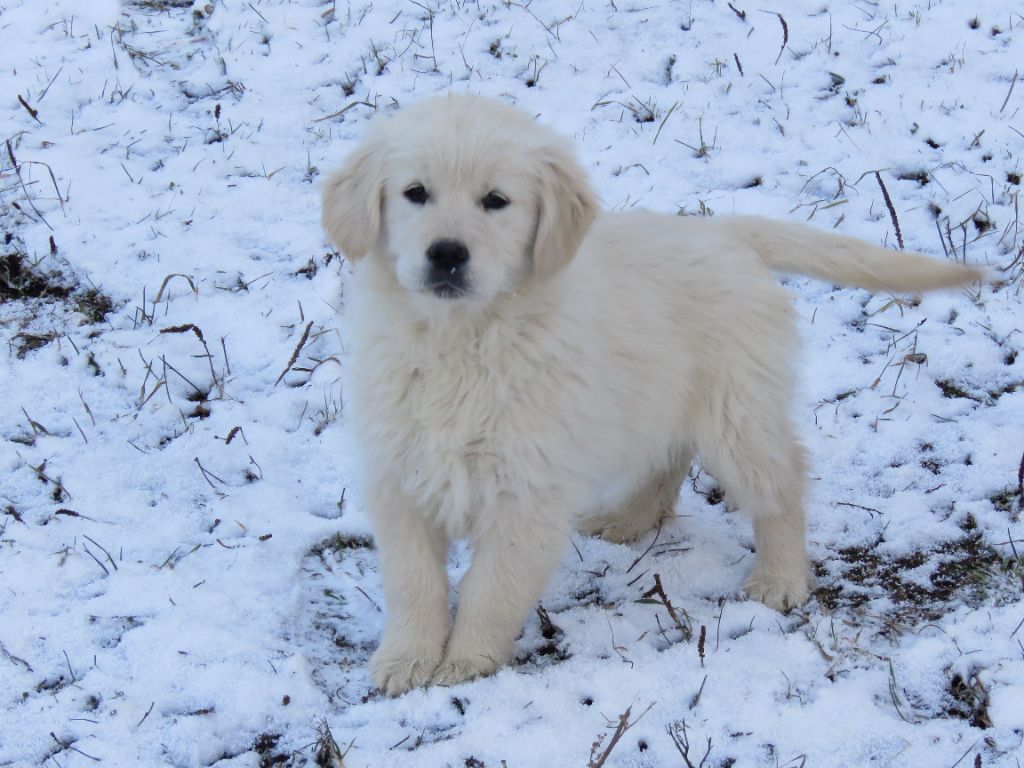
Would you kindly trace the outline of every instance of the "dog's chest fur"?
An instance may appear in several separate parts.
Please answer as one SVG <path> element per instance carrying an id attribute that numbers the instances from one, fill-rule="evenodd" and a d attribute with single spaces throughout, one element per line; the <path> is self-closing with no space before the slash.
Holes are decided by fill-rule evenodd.
<path id="1" fill-rule="evenodd" d="M 570 467 L 581 449 L 571 401 L 578 399 L 586 383 L 577 379 L 572 357 L 582 352 L 558 347 L 558 334 L 551 334 L 543 316 L 508 318 L 495 323 L 453 314 L 442 323 L 415 320 L 405 308 L 391 302 L 372 302 L 354 323 L 354 407 L 369 473 L 389 473 L 426 513 L 456 536 L 466 535 L 489 513 L 532 500 L 566 500 L 576 479 Z M 537 478 L 536 466 L 557 467 L 564 463 L 565 471 L 550 471 Z"/>

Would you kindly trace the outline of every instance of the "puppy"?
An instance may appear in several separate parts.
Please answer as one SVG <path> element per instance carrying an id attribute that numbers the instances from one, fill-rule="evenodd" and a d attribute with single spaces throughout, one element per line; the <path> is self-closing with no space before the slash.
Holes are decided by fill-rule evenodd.
<path id="1" fill-rule="evenodd" d="M 510 658 L 521 626 L 567 547 L 573 525 L 616 541 L 635 538 L 671 513 L 695 453 L 753 520 L 757 556 L 743 590 L 779 611 L 804 602 L 810 591 L 804 532 L 805 457 L 790 416 L 796 335 L 790 301 L 771 273 L 794 272 L 871 290 L 918 291 L 960 285 L 980 277 L 974 269 L 909 253 L 891 252 L 842 235 L 751 217 L 691 218 L 640 212 L 601 212 L 585 174 L 566 142 L 519 110 L 486 98 L 462 95 L 429 99 L 378 122 L 324 188 L 323 226 L 355 266 L 349 299 L 354 424 L 365 454 L 365 496 L 377 539 L 387 614 L 383 638 L 371 662 L 374 682 L 392 696 L 431 682 L 448 685 L 492 672 Z M 461 582 L 454 625 L 450 623 L 445 555 L 451 540 L 465 537 L 472 545 L 472 565 Z"/>

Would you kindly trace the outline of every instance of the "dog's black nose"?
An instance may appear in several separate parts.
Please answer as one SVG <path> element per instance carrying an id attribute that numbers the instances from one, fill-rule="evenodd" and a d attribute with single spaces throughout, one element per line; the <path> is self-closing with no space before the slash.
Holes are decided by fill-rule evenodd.
<path id="1" fill-rule="evenodd" d="M 427 257 L 434 269 L 440 272 L 453 274 L 469 260 L 469 251 L 463 243 L 453 240 L 440 240 L 431 244 L 427 250 Z"/>

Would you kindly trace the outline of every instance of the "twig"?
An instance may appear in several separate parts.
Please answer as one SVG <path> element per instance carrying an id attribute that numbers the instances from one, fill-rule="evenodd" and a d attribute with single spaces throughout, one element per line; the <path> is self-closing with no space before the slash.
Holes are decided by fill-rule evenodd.
<path id="1" fill-rule="evenodd" d="M 888 660 L 889 668 L 889 690 L 892 702 L 897 713 L 901 720 L 908 723 L 913 723 L 917 721 L 907 719 L 900 708 L 900 703 L 897 688 L 897 684 L 895 676 L 895 670 L 891 660 Z"/>
<path id="2" fill-rule="evenodd" d="M 110 554 L 108 550 L 89 536 L 83 534 L 83 538 L 94 544 L 98 548 L 103 551 L 114 570 L 119 570 L 114 560 Z"/>
<path id="3" fill-rule="evenodd" d="M 976 740 L 962 755 L 950 768 L 956 768 L 970 753 L 977 745 L 978 741 Z"/>
<path id="4" fill-rule="evenodd" d="M 110 572 L 96 556 L 83 544 L 83 549 L 101 568 L 104 571 L 105 575 L 109 576 Z"/>
<path id="5" fill-rule="evenodd" d="M 266 18 L 253 6 L 251 2 L 247 3 L 250 8 L 264 23 L 268 23 Z"/>
<path id="6" fill-rule="evenodd" d="M 1016 82 L 1019 74 L 1017 70 L 1015 71 L 1009 90 L 999 111 L 1002 113 L 1007 105 L 1011 96 Z"/>
<path id="7" fill-rule="evenodd" d="M 681 633 L 685 641 L 689 642 L 692 638 L 692 629 L 688 620 L 686 624 L 680 619 L 676 609 L 672 605 L 666 594 L 661 582 L 660 575 L 656 573 L 653 577 L 655 582 L 654 586 L 642 595 L 641 600 L 635 602 L 645 603 L 646 602 L 650 603 L 661 604 L 666 610 Z M 656 600 L 650 599 L 655 595 L 661 600 Z"/>
<path id="8" fill-rule="evenodd" d="M 225 338 L 221 337 L 222 352 L 223 352 L 225 367 L 227 375 L 230 376 L 231 372 L 230 364 L 226 347 Z"/>
<path id="9" fill-rule="evenodd" d="M 738 9 L 730 2 L 727 2 L 728 8 L 734 12 L 738 18 L 745 21 L 746 19 L 746 12 Z"/>
<path id="10" fill-rule="evenodd" d="M 1024 454 L 1022 456 L 1018 471 L 1018 493 L 1022 500 L 1024 498 Z"/>
<path id="11" fill-rule="evenodd" d="M 184 333 L 191 330 L 197 337 L 200 341 L 204 341 L 203 335 L 200 329 L 193 324 L 185 324 L 183 325 L 173 326 L 161 329 L 158 333 L 165 334 L 177 334 Z"/>
<path id="12" fill-rule="evenodd" d="M 707 681 L 708 676 L 705 674 L 701 684 L 697 692 L 691 699 L 689 703 L 689 709 L 692 710 L 697 706 L 700 701 L 705 686 Z"/>
<path id="13" fill-rule="evenodd" d="M 63 213 L 65 209 L 64 205 L 65 201 L 64 197 L 61 193 L 54 173 L 50 165 L 42 161 L 28 160 L 30 161 L 23 161 L 21 165 L 43 165 L 47 170 L 49 175 Z M 52 254 L 56 252 L 55 246 L 52 235 L 50 237 Z"/>
<path id="14" fill-rule="evenodd" d="M 181 325 L 168 327 L 160 330 L 160 334 L 179 334 L 192 331 L 204 347 L 205 355 L 203 355 L 208 361 L 211 373 L 213 384 L 217 389 L 219 397 L 223 398 L 224 392 L 224 382 L 222 378 L 217 375 L 213 365 L 213 357 L 211 353 L 200 328 L 190 323 Z M 197 388 L 197 392 L 204 395 L 208 395 Z"/>
<path id="15" fill-rule="evenodd" d="M 100 758 L 90 755 L 79 749 L 73 746 L 73 742 L 68 741 L 66 742 L 61 740 L 52 732 L 49 733 L 54 740 L 61 748 L 63 750 L 71 750 L 87 758 L 96 762 L 101 762 Z"/>
<path id="16" fill-rule="evenodd" d="M 592 745 L 590 759 L 587 768 L 602 768 L 605 764 L 611 753 L 624 734 L 649 712 L 656 702 L 652 702 L 634 721 L 630 722 L 631 706 L 626 709 L 619 717 L 613 734 L 607 746 L 603 752 L 599 752 L 603 742 L 604 734 L 599 735 Z"/>
<path id="17" fill-rule="evenodd" d="M 61 66 L 50 80 L 46 87 L 40 93 L 38 97 L 38 102 L 41 102 L 45 97 L 49 90 L 53 84 L 63 71 L 63 66 Z"/>
<path id="18" fill-rule="evenodd" d="M 538 604 L 536 611 L 540 625 L 542 637 L 548 640 L 554 639 L 561 631 L 551 620 L 548 611 L 544 608 L 542 604 Z"/>
<path id="19" fill-rule="evenodd" d="M 183 374 L 175 368 L 172 364 L 167 362 L 165 357 L 161 355 L 161 361 L 166 369 L 169 369 L 173 372 L 194 389 L 196 393 L 205 399 L 209 392 L 201 389 Z M 166 370 L 162 381 L 166 382 Z"/>
<path id="20" fill-rule="evenodd" d="M 893 223 L 898 244 L 902 251 L 905 246 L 897 216 L 894 206 L 886 187 L 884 184 L 878 171 L 875 171 L 874 174 L 882 192 L 884 200 L 888 209 Z"/>
<path id="21" fill-rule="evenodd" d="M 10 653 L 3 644 L 4 643 L 0 642 L 0 653 L 11 662 L 22 666 L 30 673 L 34 671 L 28 662 Z"/>
<path id="22" fill-rule="evenodd" d="M 719 598 L 718 605 L 720 610 L 716 618 L 717 619 L 716 628 L 715 647 L 716 653 L 719 649 L 721 623 L 724 613 L 724 608 L 725 602 L 724 598 Z"/>
<path id="23" fill-rule="evenodd" d="M 19 102 L 31 116 L 37 122 L 42 126 L 42 123 L 38 116 L 38 111 L 30 106 L 24 98 L 19 94 L 17 98 Z"/>
<path id="24" fill-rule="evenodd" d="M 43 434 L 49 436 L 50 434 L 48 430 L 42 425 L 31 418 L 23 406 L 21 409 L 26 418 L 35 435 Z"/>
<path id="25" fill-rule="evenodd" d="M 858 509 L 874 514 L 879 515 L 881 514 L 879 510 L 874 508 L 869 507 L 847 502 L 835 502 L 836 505 Z"/>
<path id="26" fill-rule="evenodd" d="M 136 729 L 141 726 L 144 721 L 146 720 L 152 711 L 155 705 L 155 701 L 153 701 L 150 706 L 135 727 Z"/>
<path id="27" fill-rule="evenodd" d="M 662 129 L 669 118 L 674 111 L 677 107 L 679 102 L 675 102 L 668 111 L 663 119 L 659 125 L 654 138 L 652 142 L 652 146 L 656 143 Z"/>
<path id="28" fill-rule="evenodd" d="M 293 352 L 291 357 L 286 367 L 281 373 L 275 382 L 275 387 L 282 380 L 287 373 L 291 370 L 308 338 L 313 322 L 309 321 L 306 326 L 298 344 Z"/>
<path id="29" fill-rule="evenodd" d="M 356 106 L 360 105 L 376 109 L 376 105 L 362 100 L 351 102 L 340 110 L 325 116 L 316 119 L 312 122 L 321 122 L 344 115 L 349 110 Z"/>
<path id="30" fill-rule="evenodd" d="M 5 141 L 8 155 L 26 200 L 29 204 L 33 211 L 52 232 L 53 228 L 36 206 L 28 191 L 21 173 L 21 168 L 15 158 L 10 139 Z"/>
<path id="31" fill-rule="evenodd" d="M 367 592 L 360 587 L 356 585 L 355 589 L 361 594 L 373 605 L 377 612 L 382 612 L 380 607 Z"/>
<path id="32" fill-rule="evenodd" d="M 705 752 L 699 763 L 695 765 L 691 760 L 689 754 L 690 744 L 685 720 L 681 720 L 668 726 L 667 731 L 681 756 L 685 762 L 687 768 L 702 768 L 705 764 L 710 754 L 712 747 L 711 737 L 707 737 L 707 747 Z"/>
<path id="33" fill-rule="evenodd" d="M 65 658 L 68 668 L 71 679 L 71 683 L 74 684 L 78 681 L 74 673 L 70 660 L 66 651 L 62 649 L 62 652 Z"/>
<path id="34" fill-rule="evenodd" d="M 660 521 L 654 537 L 652 541 L 642 554 L 637 557 L 627 569 L 624 573 L 628 574 L 642 561 L 653 548 L 659 539 L 662 528 L 662 524 Z"/>
<path id="35" fill-rule="evenodd" d="M 162 282 L 156 297 L 153 301 L 154 309 L 157 304 L 160 303 L 164 291 L 172 278 L 177 277 L 185 278 L 192 290 L 193 294 L 198 295 L 198 291 L 195 284 L 189 276 L 181 273 L 173 273 L 166 276 Z"/>
<path id="36" fill-rule="evenodd" d="M 214 490 L 218 490 L 210 479 L 211 477 L 224 485 L 228 485 L 228 483 L 216 475 L 203 467 L 197 456 L 193 458 L 204 477 Z"/>
<path id="37" fill-rule="evenodd" d="M 762 12 L 771 14 L 777 16 L 782 27 L 783 33 L 783 39 L 781 47 L 775 63 L 777 65 L 788 43 L 789 32 L 787 23 L 784 18 L 780 13 L 772 11 L 762 11 Z"/>
<path id="38" fill-rule="evenodd" d="M 60 492 L 70 500 L 72 496 L 63 485 L 62 480 L 56 480 L 48 476 L 43 470 L 45 466 L 45 461 L 37 467 L 37 466 L 28 465 L 41 481 L 49 483 L 53 485 L 60 490 Z"/>
<path id="39" fill-rule="evenodd" d="M 632 670 L 634 668 L 635 664 L 622 653 L 623 650 L 629 650 L 624 646 L 617 645 L 614 635 L 614 631 L 610 621 L 606 616 L 606 621 L 608 624 L 612 648 L 619 656 L 622 661 L 629 664 Z"/>

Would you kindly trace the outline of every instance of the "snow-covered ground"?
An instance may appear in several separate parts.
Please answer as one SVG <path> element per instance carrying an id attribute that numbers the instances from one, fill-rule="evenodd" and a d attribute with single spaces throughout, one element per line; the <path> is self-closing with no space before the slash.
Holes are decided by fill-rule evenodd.
<path id="1" fill-rule="evenodd" d="M 795 0 L 764 8 L 745 0 L 528 2 L 377 0 L 373 3 L 150 0 L 0 0 L 0 139 L 0 313 L 7 350 L 0 368 L 0 766 L 171 766 L 342 765 L 322 749 L 332 733 L 348 766 L 1019 766 L 1024 760 L 1024 540 L 1018 472 L 1024 447 L 1024 336 L 1020 335 L 1024 231 L 1020 209 L 1024 102 L 1024 14 L 1005 0 L 889 3 Z M 504 97 L 573 137 L 606 205 L 698 214 L 764 213 L 897 245 L 896 220 L 906 247 L 996 267 L 995 285 L 913 301 L 789 278 L 806 340 L 797 415 L 813 459 L 809 538 L 819 586 L 807 607 L 784 616 L 736 595 L 752 559 L 750 525 L 700 472 L 678 502 L 678 519 L 630 547 L 579 536 L 519 644 L 517 663 L 488 679 L 386 699 L 373 690 L 366 663 L 382 625 L 383 607 L 346 413 L 346 261 L 330 250 L 319 227 L 318 181 L 363 135 L 369 118 L 449 88 Z M 650 592 L 657 574 L 679 621 Z M 450 563 L 456 577 L 469 556 L 460 550 Z"/>

